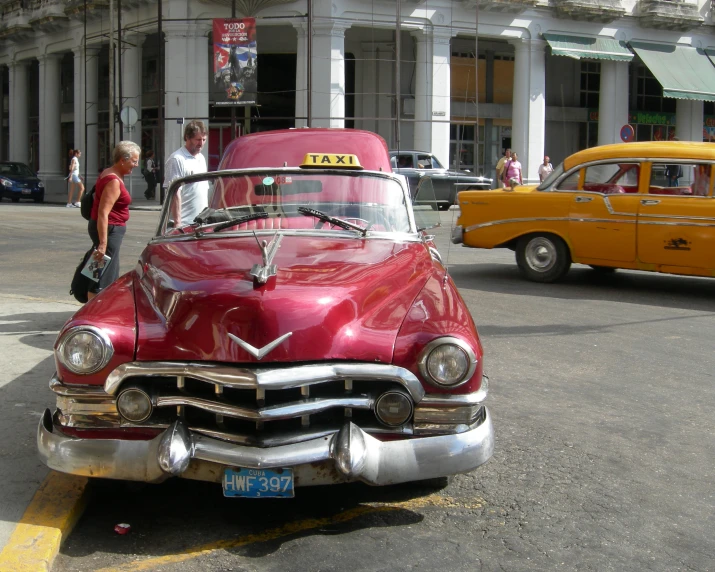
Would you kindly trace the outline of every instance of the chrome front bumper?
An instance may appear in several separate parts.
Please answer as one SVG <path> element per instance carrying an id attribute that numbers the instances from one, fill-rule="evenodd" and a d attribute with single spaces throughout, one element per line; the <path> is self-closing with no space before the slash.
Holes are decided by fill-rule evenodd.
<path id="1" fill-rule="evenodd" d="M 182 422 L 176 421 L 161 434 L 151 440 L 81 439 L 65 435 L 55 429 L 50 409 L 45 411 L 38 427 L 37 440 L 40 458 L 50 469 L 77 475 L 136 481 L 159 482 L 173 476 L 221 482 L 224 467 L 261 468 L 294 468 L 295 486 L 302 486 L 360 481 L 373 485 L 387 485 L 469 472 L 487 461 L 493 453 L 494 435 L 490 414 L 486 408 L 483 422 L 461 433 L 381 442 L 349 422 L 332 435 L 295 444 L 266 448 L 241 446 L 190 432 Z"/>

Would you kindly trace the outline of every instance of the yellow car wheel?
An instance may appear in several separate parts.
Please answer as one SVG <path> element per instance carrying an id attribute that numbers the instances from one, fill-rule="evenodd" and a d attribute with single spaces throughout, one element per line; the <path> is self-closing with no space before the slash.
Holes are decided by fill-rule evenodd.
<path id="1" fill-rule="evenodd" d="M 546 283 L 553 282 L 561 278 L 570 269 L 571 261 L 569 249 L 562 239 L 555 235 L 546 234 L 532 234 L 520 238 L 516 247 L 516 261 L 521 274 L 529 280 Z"/>

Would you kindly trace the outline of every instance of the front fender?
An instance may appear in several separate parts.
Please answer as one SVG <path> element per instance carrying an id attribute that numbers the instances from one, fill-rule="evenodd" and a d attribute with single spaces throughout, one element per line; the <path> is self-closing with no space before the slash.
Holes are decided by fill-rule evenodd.
<path id="1" fill-rule="evenodd" d="M 481 385 L 483 370 L 483 348 L 475 324 L 467 307 L 450 277 L 445 281 L 442 272 L 435 271 L 426 283 L 414 301 L 402 324 L 396 340 L 393 363 L 412 371 L 422 382 L 427 393 L 448 393 L 452 394 L 471 393 L 477 391 Z M 473 349 L 478 361 L 476 370 L 468 382 L 452 390 L 438 388 L 424 381 L 417 365 L 419 354 L 426 345 L 433 340 L 445 336 L 457 337 L 468 343 Z"/>
<path id="2" fill-rule="evenodd" d="M 56 366 L 59 379 L 65 384 L 103 385 L 108 374 L 122 363 L 130 362 L 135 359 L 136 335 L 136 318 L 134 294 L 133 271 L 124 275 L 77 311 L 65 324 L 61 330 L 54 345 Z M 113 355 L 109 362 L 102 370 L 90 375 L 78 375 L 65 368 L 57 358 L 56 350 L 63 334 L 70 329 L 82 325 L 90 325 L 104 330 L 113 344 Z"/>

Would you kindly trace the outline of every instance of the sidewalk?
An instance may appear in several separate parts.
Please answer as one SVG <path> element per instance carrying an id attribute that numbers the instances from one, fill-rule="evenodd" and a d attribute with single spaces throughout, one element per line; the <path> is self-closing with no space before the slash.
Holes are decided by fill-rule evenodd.
<path id="1" fill-rule="evenodd" d="M 148 200 L 144 197 L 143 192 L 135 193 L 132 199 L 132 202 L 129 207 L 130 210 L 153 211 L 161 211 L 162 207 L 160 204 L 158 195 L 154 200 Z M 47 197 L 44 204 L 49 205 L 53 204 L 60 205 L 64 205 L 66 200 L 63 196 L 63 200 L 59 200 L 55 197 Z"/>
<path id="2" fill-rule="evenodd" d="M 159 211 L 162 209 L 159 201 L 159 197 L 158 193 L 154 200 L 148 200 L 144 197 L 143 192 L 133 194 L 135 195 L 132 198 L 132 202 L 129 206 L 130 210 Z"/>

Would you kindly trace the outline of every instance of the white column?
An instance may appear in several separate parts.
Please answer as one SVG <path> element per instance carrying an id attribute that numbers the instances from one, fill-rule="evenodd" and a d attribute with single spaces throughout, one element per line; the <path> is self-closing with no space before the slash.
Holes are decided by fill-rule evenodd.
<path id="1" fill-rule="evenodd" d="M 296 91 L 295 104 L 295 127 L 307 127 L 307 91 L 308 87 L 307 74 L 307 60 L 308 46 L 307 25 L 302 23 L 294 24 L 297 36 L 296 53 L 296 80 L 295 87 Z"/>
<path id="2" fill-rule="evenodd" d="M 141 120 L 142 98 L 142 83 L 141 79 L 142 67 L 142 46 L 144 39 L 144 34 L 131 34 L 123 38 L 122 71 L 122 92 L 123 100 L 120 104 L 120 112 L 122 107 L 132 107 L 137 111 L 138 121 L 134 126 L 123 125 L 122 140 L 130 140 L 141 145 Z"/>
<path id="3" fill-rule="evenodd" d="M 539 40 L 511 40 L 515 48 L 514 82 L 512 112 L 512 151 L 516 152 L 522 165 L 522 177 L 525 184 L 538 183 L 538 166 L 543 161 L 544 151 L 545 119 L 545 50 L 546 42 Z"/>
<path id="4" fill-rule="evenodd" d="M 413 32 L 416 44 L 415 97 L 415 124 L 414 147 L 419 150 L 431 151 L 444 165 L 449 165 L 449 149 L 451 105 L 450 48 L 451 35 L 439 34 L 433 31 Z"/>
<path id="5" fill-rule="evenodd" d="M 3 93 L 0 93 L 0 161 L 6 156 L 5 149 L 5 132 L 3 116 L 4 114 L 4 90 L 0 90 Z M 0 85 L 4 84 L 4 77 L 7 68 L 3 65 L 4 66 L 0 66 Z"/>
<path id="6" fill-rule="evenodd" d="M 703 101 L 676 99 L 676 136 L 682 141 L 692 141 L 703 142 Z"/>
<path id="7" fill-rule="evenodd" d="M 365 118 L 356 123 L 356 127 L 370 131 L 377 132 L 377 122 L 376 118 L 378 114 L 377 64 L 376 59 L 376 44 L 369 42 L 362 43 L 362 62 L 360 62 L 362 79 L 362 86 L 360 99 L 362 102 L 361 117 Z"/>
<path id="8" fill-rule="evenodd" d="M 10 160 L 29 164 L 30 153 L 29 144 L 29 111 L 28 106 L 29 80 L 29 61 L 12 62 L 9 66 L 9 151 L 8 156 Z"/>
<path id="9" fill-rule="evenodd" d="M 381 43 L 376 46 L 376 86 L 377 100 L 376 98 L 377 113 L 376 132 L 384 138 L 390 148 L 394 148 L 395 144 L 394 130 L 395 124 L 393 120 L 394 112 L 394 100 L 395 88 L 394 84 L 395 72 L 395 45 L 391 43 Z"/>
<path id="10" fill-rule="evenodd" d="M 123 100 L 120 104 L 120 110 L 125 107 L 131 107 L 137 111 L 138 121 L 133 125 L 122 124 L 122 130 L 121 139 L 133 141 L 141 147 L 142 133 L 141 113 L 142 107 L 142 83 L 141 79 L 142 65 L 142 46 L 145 35 L 134 33 L 123 38 L 122 46 L 123 50 L 122 57 L 122 96 Z M 146 185 L 140 168 L 133 170 L 127 186 L 132 196 L 139 196 L 144 190 Z M 144 149 L 140 157 L 140 167 L 144 165 Z"/>
<path id="11" fill-rule="evenodd" d="M 629 66 L 628 62 L 601 61 L 600 68 L 599 118 L 598 125 L 598 145 L 603 145 L 621 142 L 620 135 L 621 128 L 628 123 Z"/>
<path id="12" fill-rule="evenodd" d="M 328 21 L 313 24 L 312 75 L 312 94 L 311 98 L 313 121 L 313 126 L 320 127 L 344 127 L 345 99 L 344 33 L 348 26 L 340 22 Z"/>
<path id="13" fill-rule="evenodd" d="M 73 50 L 74 58 L 74 139 L 73 146 L 82 150 L 82 158 L 80 163 L 83 177 L 86 169 L 87 179 L 84 184 L 89 188 L 93 185 L 98 173 L 98 102 L 98 57 L 99 49 L 89 47 L 86 51 L 86 67 L 85 63 L 85 53 L 82 47 L 78 47 Z M 85 125 L 87 134 L 85 140 Z"/>
<path id="14" fill-rule="evenodd" d="M 61 179 L 66 175 L 62 167 L 64 163 L 61 140 L 60 91 L 61 93 L 60 72 L 61 54 L 46 54 L 38 58 L 39 62 L 39 175 L 44 180 L 46 187 L 52 179 Z"/>
<path id="15" fill-rule="evenodd" d="M 165 154 L 164 161 L 175 150 L 184 145 L 183 136 L 184 125 L 177 123 L 177 118 L 184 118 L 185 122 L 194 119 L 201 119 L 208 126 L 209 104 L 209 84 L 208 27 L 204 25 L 191 25 L 172 23 L 164 28 L 166 39 L 165 52 L 166 56 L 165 65 Z M 202 152 L 208 162 L 208 140 Z"/>

